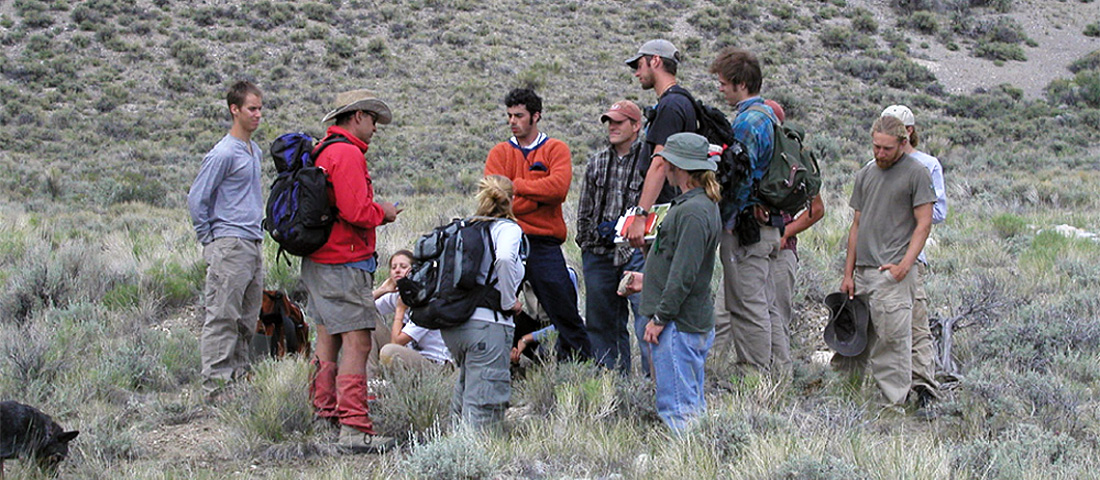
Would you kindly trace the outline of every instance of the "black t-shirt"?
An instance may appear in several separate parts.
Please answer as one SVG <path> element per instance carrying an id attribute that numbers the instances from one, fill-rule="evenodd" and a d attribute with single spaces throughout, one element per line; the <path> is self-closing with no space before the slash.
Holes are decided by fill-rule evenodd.
<path id="1" fill-rule="evenodd" d="M 682 132 L 695 132 L 697 128 L 697 121 L 693 104 L 690 95 L 687 90 L 678 85 L 672 85 L 658 100 L 655 117 L 646 125 L 645 141 L 638 164 L 643 179 L 651 164 L 651 156 L 656 145 L 664 145 L 668 137 L 674 134 Z M 662 190 L 655 204 L 668 203 L 679 194 L 678 189 L 663 182 Z"/>

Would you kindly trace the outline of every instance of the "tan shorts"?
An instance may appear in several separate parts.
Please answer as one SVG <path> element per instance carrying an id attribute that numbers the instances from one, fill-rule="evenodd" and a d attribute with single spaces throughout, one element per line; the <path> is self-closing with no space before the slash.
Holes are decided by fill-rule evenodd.
<path id="1" fill-rule="evenodd" d="M 308 294 L 307 312 L 316 324 L 325 326 L 328 333 L 333 335 L 356 330 L 373 330 L 381 320 L 381 316 L 377 309 L 373 300 L 373 275 L 369 272 L 344 265 L 333 265 L 317 263 L 303 258 L 301 266 L 301 281 L 304 285 Z"/>

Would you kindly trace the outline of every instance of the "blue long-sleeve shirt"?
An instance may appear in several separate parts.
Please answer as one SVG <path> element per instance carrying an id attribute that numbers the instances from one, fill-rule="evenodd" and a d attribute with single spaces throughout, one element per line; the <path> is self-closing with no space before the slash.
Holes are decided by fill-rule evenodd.
<path id="1" fill-rule="evenodd" d="M 205 244 L 222 237 L 236 237 L 248 240 L 263 240 L 261 225 L 264 213 L 264 193 L 262 189 L 260 169 L 261 150 L 254 140 L 246 142 L 227 133 L 206 155 L 188 194 L 188 206 L 195 232 L 200 243 Z"/>
<path id="2" fill-rule="evenodd" d="M 735 137 L 744 147 L 750 162 L 751 176 L 735 187 L 732 197 L 734 214 L 730 218 L 725 219 L 724 228 L 731 231 L 736 225 L 737 213 L 760 202 L 753 196 L 753 186 L 764 176 L 770 163 L 774 149 L 774 125 L 768 114 L 748 108 L 756 104 L 769 112 L 773 111 L 764 102 L 760 96 L 755 96 L 737 103 L 737 114 L 731 123 Z"/>

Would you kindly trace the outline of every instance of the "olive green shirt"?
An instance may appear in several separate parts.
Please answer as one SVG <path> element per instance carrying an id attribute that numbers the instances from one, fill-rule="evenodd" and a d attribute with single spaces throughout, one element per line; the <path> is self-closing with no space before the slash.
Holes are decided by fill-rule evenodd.
<path id="1" fill-rule="evenodd" d="M 904 257 L 917 224 L 913 211 L 918 206 L 936 201 L 936 196 L 928 170 L 918 161 L 906 154 L 888 169 L 879 168 L 874 162 L 870 162 L 856 174 L 854 186 L 849 205 L 860 213 L 860 221 L 857 234 L 856 257 L 856 267 L 877 267 L 887 264 L 899 264 Z"/>
<path id="2" fill-rule="evenodd" d="M 689 333 L 704 333 L 714 329 L 714 310 L 710 286 L 721 229 L 718 205 L 709 199 L 702 188 L 696 188 L 675 198 L 663 222 L 659 227 L 655 241 L 647 256 L 641 307 L 641 314 L 649 316 L 656 314 L 662 323 L 675 322 L 678 330 Z"/>

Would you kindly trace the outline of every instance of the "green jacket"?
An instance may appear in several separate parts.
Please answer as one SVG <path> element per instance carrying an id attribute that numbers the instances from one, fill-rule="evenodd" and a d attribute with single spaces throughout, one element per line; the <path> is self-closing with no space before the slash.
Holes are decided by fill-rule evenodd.
<path id="1" fill-rule="evenodd" d="M 709 199 L 702 188 L 696 188 L 675 198 L 663 222 L 659 227 L 655 241 L 647 256 L 641 308 L 641 313 L 648 316 L 657 315 L 661 322 L 676 322 L 678 330 L 689 333 L 704 333 L 714 329 L 714 310 L 710 286 L 721 229 L 718 205 Z"/>

